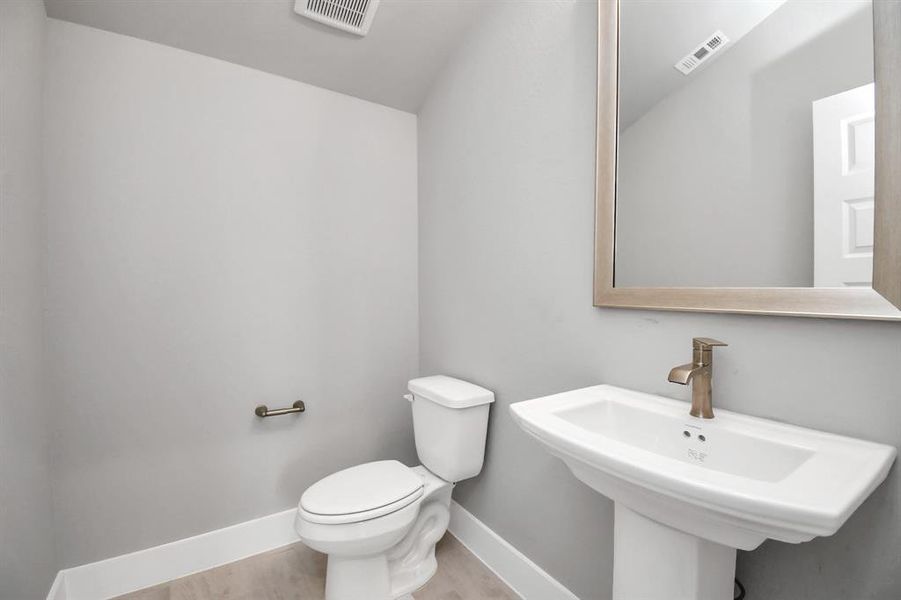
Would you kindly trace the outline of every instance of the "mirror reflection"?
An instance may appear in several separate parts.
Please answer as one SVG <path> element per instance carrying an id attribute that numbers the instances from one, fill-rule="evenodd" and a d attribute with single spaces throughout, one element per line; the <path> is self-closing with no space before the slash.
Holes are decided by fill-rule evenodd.
<path id="1" fill-rule="evenodd" d="M 620 22 L 619 146 L 617 167 L 615 285 L 619 287 L 870 287 L 872 275 L 874 160 L 873 20 L 870 0 L 701 0 L 673 2 L 669 0 L 622 0 Z"/>

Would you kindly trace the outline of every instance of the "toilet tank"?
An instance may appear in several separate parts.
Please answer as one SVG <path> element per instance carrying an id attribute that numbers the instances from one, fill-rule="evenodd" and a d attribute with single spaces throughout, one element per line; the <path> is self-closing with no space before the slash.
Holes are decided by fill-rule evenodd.
<path id="1" fill-rule="evenodd" d="M 449 482 L 456 482 L 473 477 L 481 471 L 483 464 L 490 402 L 494 402 L 494 394 L 489 390 L 458 379 L 439 375 L 410 380 L 408 386 L 412 408 L 416 449 L 421 463 L 431 472 Z"/>

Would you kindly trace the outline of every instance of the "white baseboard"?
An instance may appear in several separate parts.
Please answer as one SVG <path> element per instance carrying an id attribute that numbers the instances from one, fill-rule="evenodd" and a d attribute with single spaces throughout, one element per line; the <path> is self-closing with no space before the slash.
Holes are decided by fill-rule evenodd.
<path id="1" fill-rule="evenodd" d="M 294 526 L 295 508 L 174 542 L 128 554 L 59 571 L 46 600 L 104 600 L 226 564 L 297 542 Z M 465 546 L 525 600 L 578 600 L 576 596 L 457 503 L 452 501 L 449 531 Z"/>
<path id="2" fill-rule="evenodd" d="M 136 552 L 60 571 L 46 600 L 102 600 L 145 588 L 239 560 L 297 542 L 298 538 L 294 530 L 295 508 L 221 529 Z"/>
<path id="3" fill-rule="evenodd" d="M 449 531 L 504 582 L 525 600 L 578 600 L 577 596 L 456 502 L 452 501 L 450 510 L 451 514 Z"/>

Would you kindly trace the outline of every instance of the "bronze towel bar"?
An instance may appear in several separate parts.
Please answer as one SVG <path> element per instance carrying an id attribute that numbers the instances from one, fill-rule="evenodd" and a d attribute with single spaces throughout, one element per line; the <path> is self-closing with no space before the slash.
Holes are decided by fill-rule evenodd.
<path id="1" fill-rule="evenodd" d="M 304 412 L 305 410 L 305 405 L 303 401 L 297 400 L 290 408 L 270 409 L 265 405 L 260 405 L 256 407 L 254 412 L 257 416 L 262 418 L 274 416 L 278 416 L 288 414 Z"/>

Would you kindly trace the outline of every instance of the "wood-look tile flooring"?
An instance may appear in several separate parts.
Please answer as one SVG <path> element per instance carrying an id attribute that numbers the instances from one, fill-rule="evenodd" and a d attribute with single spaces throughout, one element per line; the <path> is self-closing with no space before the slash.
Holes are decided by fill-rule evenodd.
<path id="1" fill-rule="evenodd" d="M 122 596 L 114 600 L 322 600 L 324 596 L 326 557 L 299 543 Z M 438 571 L 423 588 L 413 594 L 415 600 L 520 600 L 518 596 L 448 532 L 437 546 Z"/>

